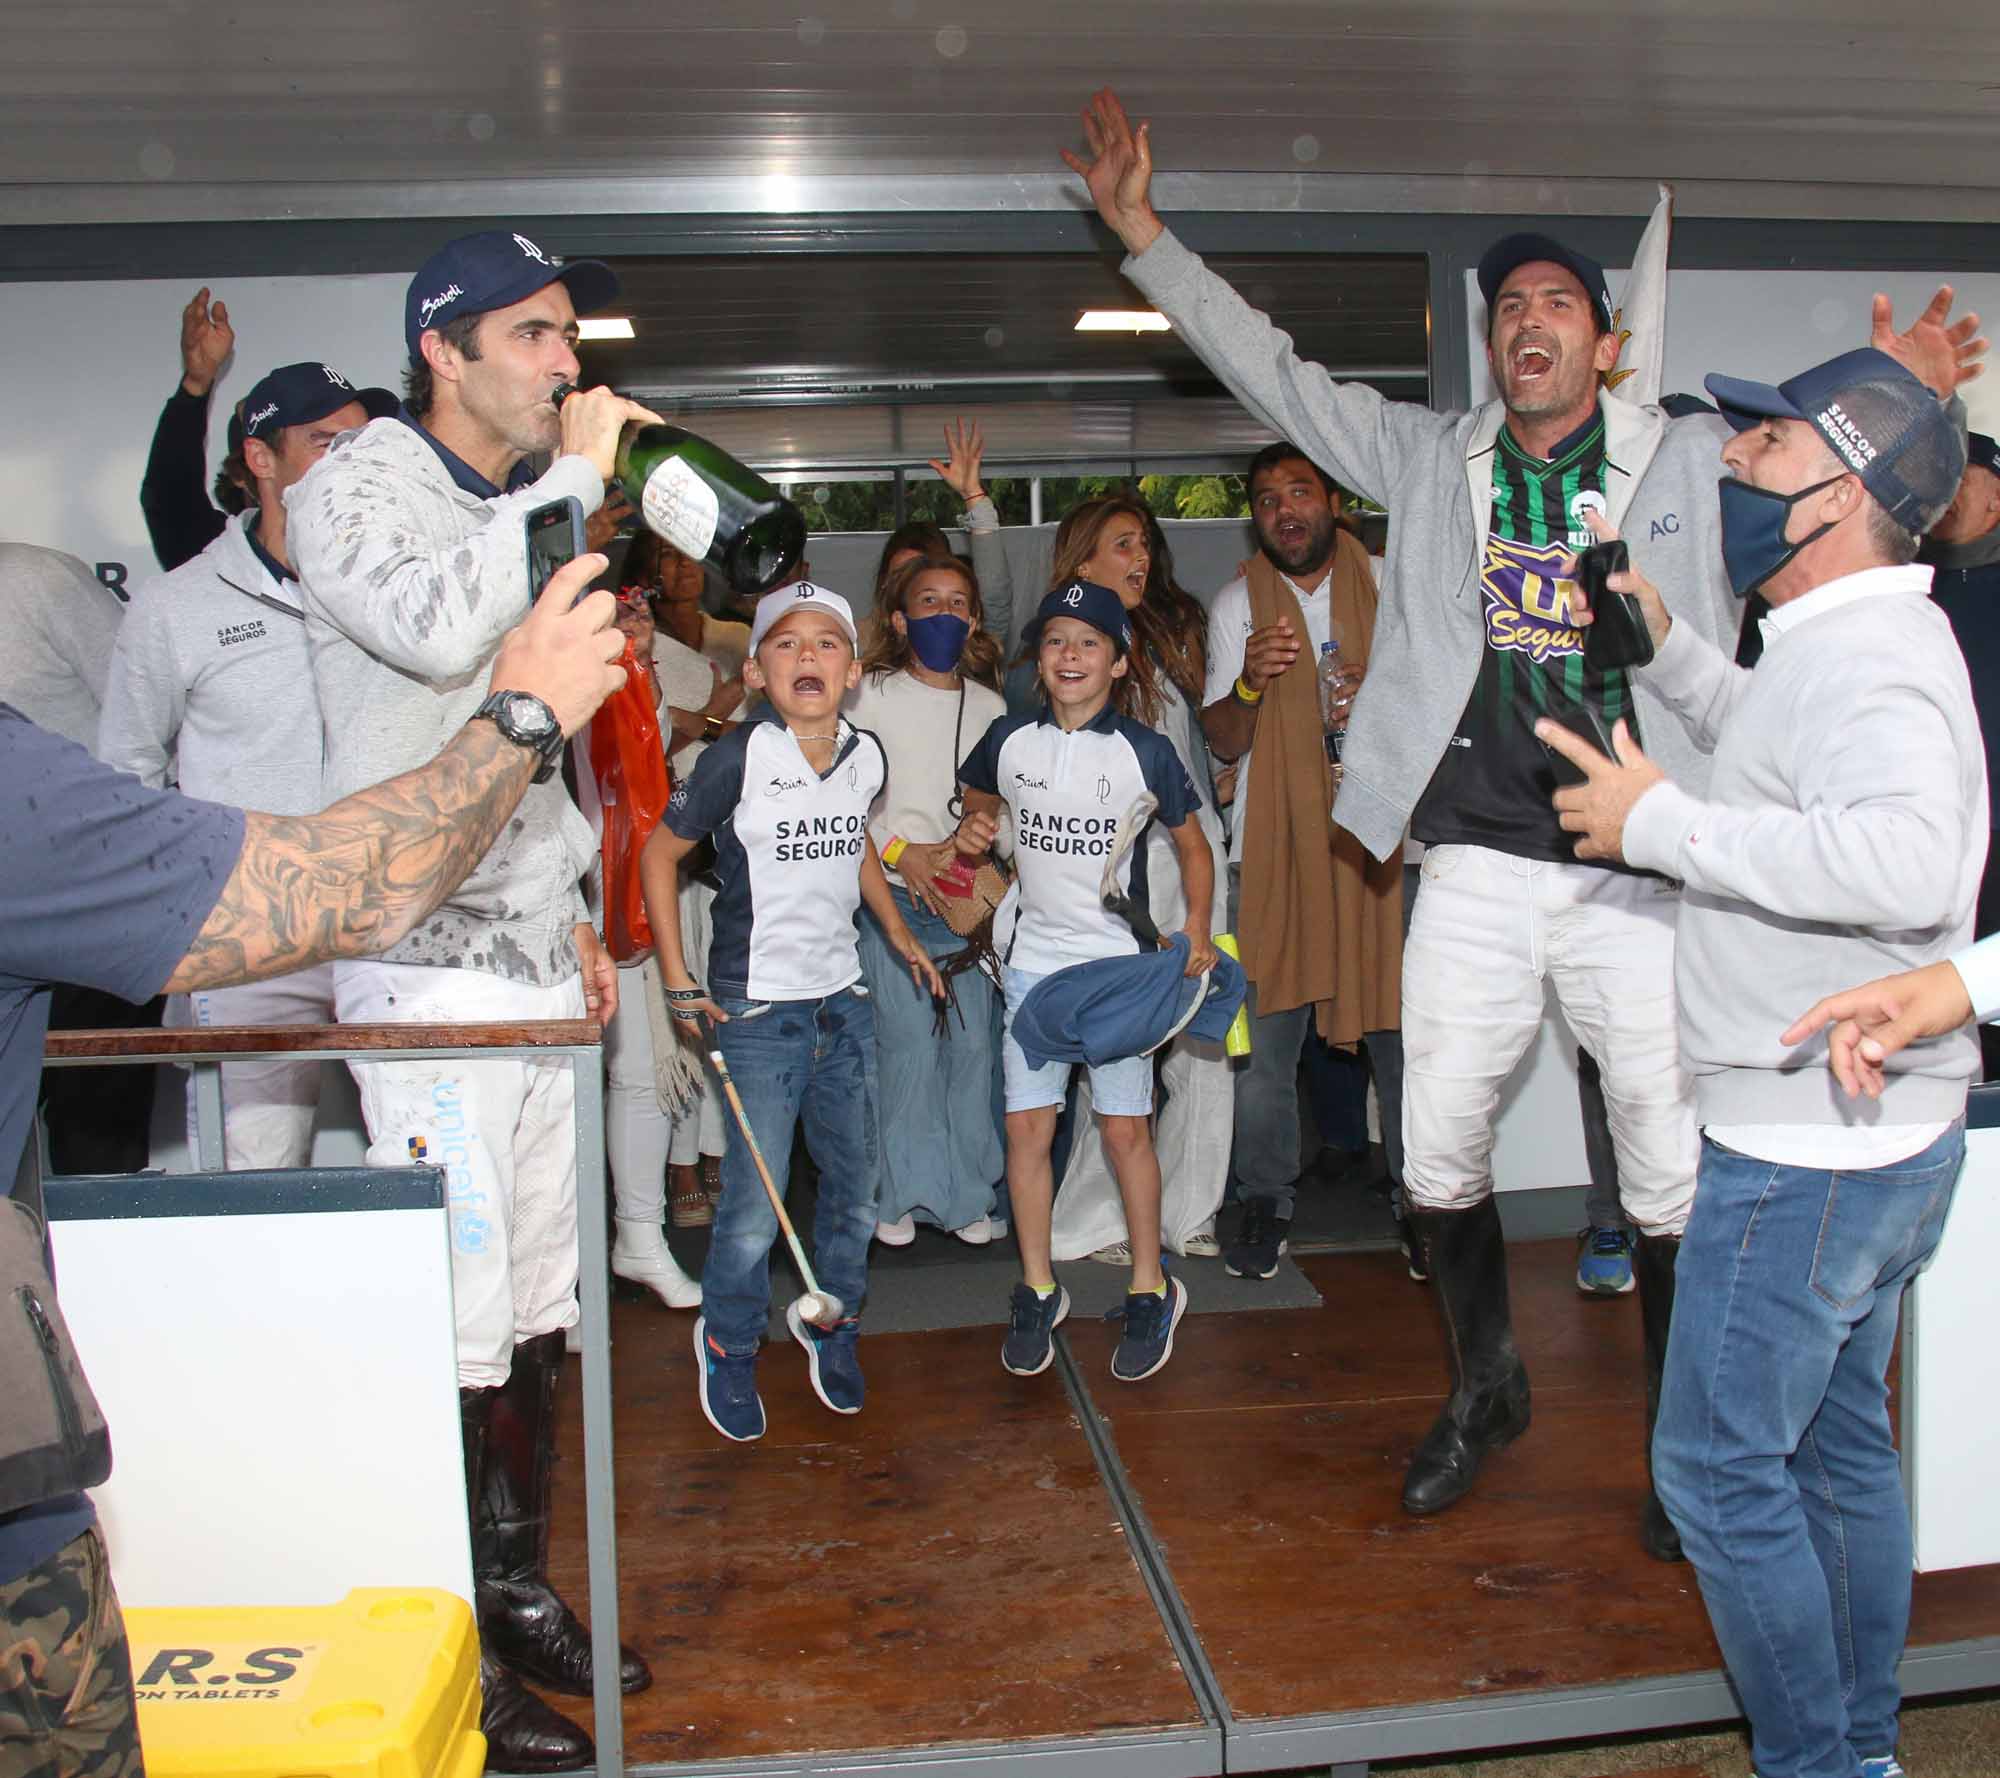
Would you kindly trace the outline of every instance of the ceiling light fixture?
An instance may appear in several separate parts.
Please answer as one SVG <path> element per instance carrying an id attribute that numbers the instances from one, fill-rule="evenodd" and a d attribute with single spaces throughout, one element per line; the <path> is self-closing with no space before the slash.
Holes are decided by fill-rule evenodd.
<path id="1" fill-rule="evenodd" d="M 1156 310 L 1126 311 L 1094 310 L 1082 312 L 1075 324 L 1075 331 L 1104 332 L 1161 332 L 1171 330 L 1171 322 Z"/>
<path id="2" fill-rule="evenodd" d="M 635 338 L 634 326 L 629 318 L 599 316 L 578 319 L 579 339 L 585 341 L 629 340 Z"/>

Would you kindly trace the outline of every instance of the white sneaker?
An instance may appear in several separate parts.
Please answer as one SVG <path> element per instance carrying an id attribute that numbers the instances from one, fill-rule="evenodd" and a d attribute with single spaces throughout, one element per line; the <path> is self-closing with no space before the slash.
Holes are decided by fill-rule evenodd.
<path id="1" fill-rule="evenodd" d="M 650 1289 L 668 1309 L 682 1310 L 699 1307 L 702 1299 L 700 1282 L 688 1277 L 672 1256 L 660 1225 L 618 1218 L 610 1263 L 614 1276 Z"/>
<path id="2" fill-rule="evenodd" d="M 984 1246 L 994 1239 L 989 1219 L 983 1216 L 973 1222 L 952 1231 L 956 1238 L 969 1245 Z"/>
<path id="3" fill-rule="evenodd" d="M 874 1238 L 886 1245 L 899 1247 L 911 1244 L 915 1238 L 914 1218 L 912 1214 L 906 1214 L 892 1221 L 878 1222 Z"/>
<path id="4" fill-rule="evenodd" d="M 1213 1223 L 1208 1223 L 1186 1238 L 1180 1250 L 1184 1257 L 1220 1257 L 1221 1250 L 1219 1241 L 1215 1233 Z"/>
<path id="5" fill-rule="evenodd" d="M 1121 1240 L 1097 1249 L 1088 1255 L 1089 1259 L 1101 1264 L 1130 1267 L 1133 1257 L 1129 1241 Z"/>

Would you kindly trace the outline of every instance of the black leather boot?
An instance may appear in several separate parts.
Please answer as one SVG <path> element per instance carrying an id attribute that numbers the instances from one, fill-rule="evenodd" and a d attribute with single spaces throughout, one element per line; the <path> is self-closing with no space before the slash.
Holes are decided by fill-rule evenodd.
<path id="1" fill-rule="evenodd" d="M 482 1646 L 526 1679 L 572 1696 L 591 1697 L 593 1670 L 591 1636 L 546 1578 L 551 1516 L 555 1392 L 564 1354 L 564 1336 L 558 1331 L 516 1345 L 509 1381 L 493 1394 L 476 1553 L 475 1590 Z M 620 1690 L 630 1695 L 652 1684 L 651 1671 L 634 1651 L 620 1645 Z"/>
<path id="2" fill-rule="evenodd" d="M 514 1774 L 581 1770 L 594 1762 L 594 1743 L 586 1732 L 531 1693 L 487 1651 L 483 1635 L 479 1668 L 481 1691 L 481 1729 L 487 1740 L 489 1767 Z M 479 1549 L 482 1535 L 478 1505 L 483 1489 L 490 1414 L 496 1389 L 460 1389 L 461 1428 L 476 1573 L 491 1560 Z"/>
<path id="3" fill-rule="evenodd" d="M 1468 1210 L 1439 1211 L 1411 1204 L 1407 1218 L 1423 1249 L 1445 1327 L 1453 1387 L 1446 1406 L 1414 1454 L 1405 1481 L 1402 1504 L 1413 1514 L 1438 1513 L 1468 1494 L 1484 1456 L 1524 1433 L 1530 1422 L 1530 1388 L 1512 1333 L 1504 1239 L 1497 1206 L 1490 1197 Z"/>
<path id="4" fill-rule="evenodd" d="M 1634 1264 L 1643 1322 L 1646 1402 L 1645 1445 L 1649 1484 L 1642 1515 L 1641 1542 L 1647 1553 L 1659 1561 L 1671 1562 L 1685 1560 L 1679 1536 L 1651 1484 L 1652 1449 L 1675 1294 L 1677 1258 L 1681 1243 L 1678 1236 L 1650 1236 L 1640 1232 L 1635 1239 Z"/>

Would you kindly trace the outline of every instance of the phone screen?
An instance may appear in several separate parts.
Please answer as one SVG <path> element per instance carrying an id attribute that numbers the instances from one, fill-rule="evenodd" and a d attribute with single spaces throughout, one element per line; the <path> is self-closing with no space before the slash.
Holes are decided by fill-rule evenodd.
<path id="1" fill-rule="evenodd" d="M 580 504 L 573 496 L 535 508 L 525 519 L 527 560 L 531 600 L 539 597 L 555 571 L 583 552 L 583 519 Z"/>

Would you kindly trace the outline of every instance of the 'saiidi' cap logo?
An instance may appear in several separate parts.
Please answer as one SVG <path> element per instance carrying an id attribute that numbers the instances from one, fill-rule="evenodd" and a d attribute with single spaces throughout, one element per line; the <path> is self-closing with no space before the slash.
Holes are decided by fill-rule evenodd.
<path id="1" fill-rule="evenodd" d="M 263 408 L 245 417 L 243 424 L 247 433 L 279 412 L 279 404 L 274 400 Z"/>
<path id="2" fill-rule="evenodd" d="M 436 313 L 464 295 L 462 288 L 454 282 L 443 291 L 425 299 L 419 305 L 420 326 L 427 328 Z"/>

